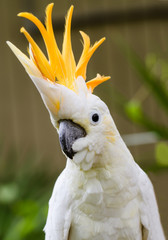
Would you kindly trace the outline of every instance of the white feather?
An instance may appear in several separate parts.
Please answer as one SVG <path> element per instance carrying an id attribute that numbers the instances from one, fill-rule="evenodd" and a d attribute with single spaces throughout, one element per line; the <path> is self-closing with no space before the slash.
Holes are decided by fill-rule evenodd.
<path id="1" fill-rule="evenodd" d="M 96 126 L 89 126 L 89 122 L 86 120 L 87 132 L 87 136 L 79 139 L 74 143 L 73 148 L 76 153 L 73 160 L 68 159 L 67 164 L 65 169 L 57 181 L 50 201 L 49 212 L 47 222 L 45 229 L 46 235 L 46 240 L 117 240 L 121 239 L 130 240 L 165 240 L 160 220 L 158 209 L 152 185 L 148 177 L 139 167 L 134 161 L 128 149 L 121 138 L 109 113 L 105 105 L 96 98 L 91 95 L 84 100 L 86 100 L 85 109 L 78 110 L 78 124 L 80 119 L 86 119 L 93 110 L 93 105 L 102 115 L 101 117 L 102 121 Z M 109 134 L 112 134 L 114 140 L 109 140 Z M 75 112 L 71 119 L 76 120 L 73 116 L 77 116 Z"/>
<path id="2" fill-rule="evenodd" d="M 138 187 L 139 187 L 142 199 L 140 207 L 141 215 L 141 220 L 142 224 L 146 230 L 148 234 L 147 240 L 163 240 L 165 239 L 162 227 L 161 225 L 159 213 L 157 204 L 153 187 L 151 182 L 147 175 L 138 167 L 139 169 L 139 176 Z"/>

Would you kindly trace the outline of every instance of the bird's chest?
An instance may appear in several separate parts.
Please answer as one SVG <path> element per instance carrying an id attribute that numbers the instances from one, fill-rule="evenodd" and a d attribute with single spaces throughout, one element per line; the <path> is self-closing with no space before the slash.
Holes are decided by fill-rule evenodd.
<path id="1" fill-rule="evenodd" d="M 70 240 L 99 240 L 124 239 L 135 240 L 141 239 L 140 229 L 139 208 L 139 202 L 138 195 L 135 184 L 126 178 L 117 175 L 112 177 L 107 174 L 107 172 L 104 172 L 94 177 L 88 178 L 85 179 L 85 184 L 78 189 L 78 194 L 74 202 L 72 214 L 72 221 L 70 235 Z"/>

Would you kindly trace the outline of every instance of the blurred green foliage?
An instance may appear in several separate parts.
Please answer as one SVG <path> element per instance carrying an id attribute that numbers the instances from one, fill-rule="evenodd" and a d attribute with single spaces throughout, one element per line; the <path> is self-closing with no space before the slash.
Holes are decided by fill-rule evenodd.
<path id="1" fill-rule="evenodd" d="M 7 240 L 11 240 L 15 239 L 20 240 L 25 240 L 32 239 L 30 240 L 44 239 L 44 235 L 43 230 L 46 220 L 48 208 L 48 203 L 56 176 L 51 176 L 45 171 L 44 167 L 40 168 L 34 167 L 33 163 L 36 159 L 36 155 L 32 153 L 26 153 L 22 162 L 24 162 L 23 166 L 18 166 L 17 161 L 17 155 L 14 149 L 11 149 L 5 159 L 2 159 L 2 146 L 1 144 L 0 153 L 0 219 L 0 239 Z"/>
<path id="2" fill-rule="evenodd" d="M 120 108 L 121 112 L 125 114 L 129 120 L 143 127 L 147 131 L 151 131 L 155 133 L 160 141 L 168 141 L 168 60 L 164 60 L 153 53 L 147 55 L 144 62 L 135 52 L 132 48 L 120 41 L 119 40 L 119 44 L 122 50 L 134 69 L 142 84 L 138 91 L 130 100 L 125 97 L 121 97 L 120 98 L 121 94 L 119 94 L 120 101 L 117 102 L 117 104 Z M 143 104 L 143 102 L 150 93 L 155 100 L 156 104 L 158 104 L 160 110 L 164 111 L 165 115 L 167 118 L 167 124 L 161 123 L 158 120 L 151 117 L 146 113 Z M 154 168 L 152 166 L 151 169 L 168 168 L 168 144 L 166 143 L 160 142 L 156 144 L 155 152 L 156 162 Z"/>

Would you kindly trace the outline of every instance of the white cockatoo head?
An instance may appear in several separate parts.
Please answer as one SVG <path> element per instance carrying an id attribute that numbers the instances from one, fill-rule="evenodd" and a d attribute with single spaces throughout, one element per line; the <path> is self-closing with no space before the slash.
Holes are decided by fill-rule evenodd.
<path id="1" fill-rule="evenodd" d="M 107 143 L 113 143 L 118 132 L 107 107 L 103 101 L 92 93 L 95 87 L 101 83 L 109 79 L 111 77 L 100 76 L 98 73 L 96 78 L 86 82 L 86 71 L 88 62 L 94 52 L 101 44 L 106 39 L 103 38 L 90 47 L 90 37 L 80 30 L 80 33 L 83 39 L 83 50 L 80 58 L 78 64 L 76 64 L 73 53 L 71 43 L 71 22 L 73 10 L 73 6 L 71 6 L 66 17 L 65 30 L 62 49 L 62 54 L 58 48 L 54 34 L 52 24 L 52 10 L 54 3 L 47 5 L 46 12 L 46 16 L 45 27 L 33 14 L 25 12 L 18 14 L 19 16 L 24 17 L 32 21 L 38 28 L 44 40 L 48 56 L 48 60 L 46 57 L 33 39 L 26 30 L 22 26 L 21 31 L 25 36 L 29 43 L 29 58 L 24 54 L 10 42 L 7 42 L 9 46 L 15 54 L 36 86 L 49 112 L 53 126 L 58 130 L 61 147 L 64 153 L 84 170 L 90 169 L 98 160 Z"/>

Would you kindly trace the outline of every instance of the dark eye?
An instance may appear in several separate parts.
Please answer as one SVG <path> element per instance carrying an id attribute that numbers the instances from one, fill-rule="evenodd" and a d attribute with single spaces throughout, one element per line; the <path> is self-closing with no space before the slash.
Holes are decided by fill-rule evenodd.
<path id="1" fill-rule="evenodd" d="M 99 121 L 99 115 L 96 113 L 92 115 L 92 121 L 96 123 L 97 122 Z"/>
<path id="2" fill-rule="evenodd" d="M 100 114 L 97 112 L 92 112 L 90 116 L 90 121 L 92 125 L 95 125 L 99 123 L 100 121 Z"/>

